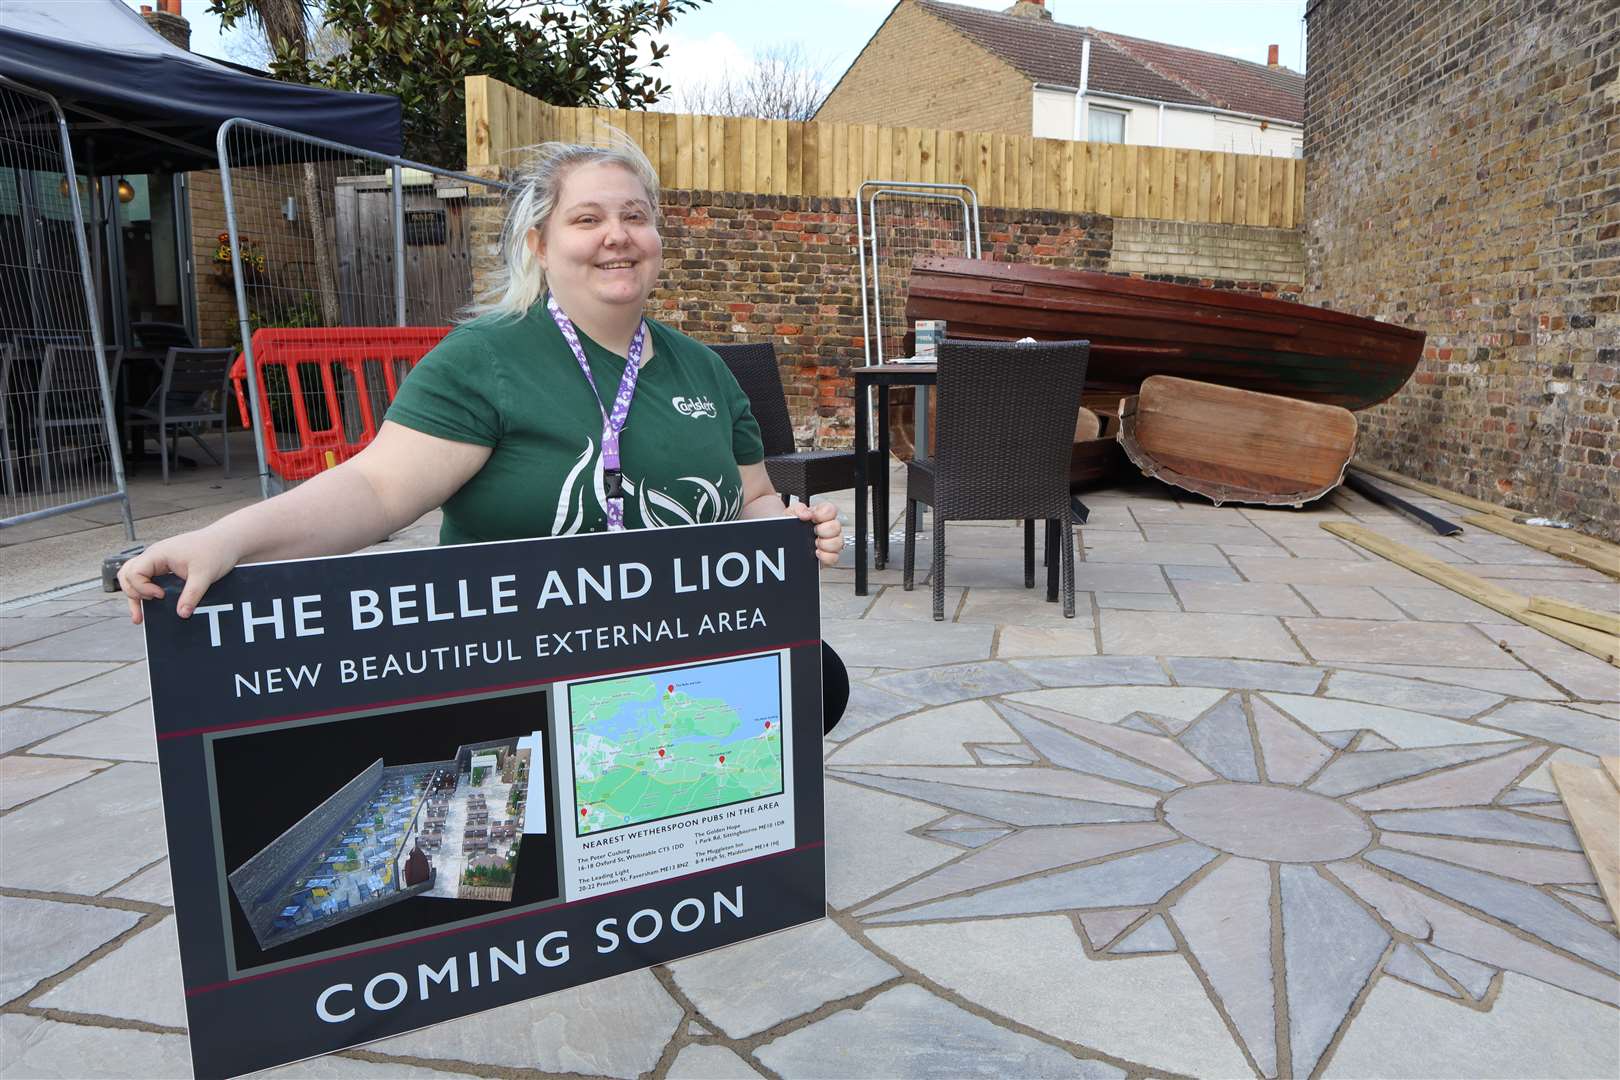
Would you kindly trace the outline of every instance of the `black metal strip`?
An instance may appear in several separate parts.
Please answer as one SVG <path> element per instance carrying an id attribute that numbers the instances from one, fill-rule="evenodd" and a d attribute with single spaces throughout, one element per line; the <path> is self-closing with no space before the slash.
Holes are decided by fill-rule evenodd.
<path id="1" fill-rule="evenodd" d="M 1464 532 L 1461 526 L 1437 516 L 1375 484 L 1353 470 L 1347 470 L 1344 482 L 1347 487 L 1373 501 L 1397 511 L 1429 527 L 1440 536 L 1452 536 Z"/>

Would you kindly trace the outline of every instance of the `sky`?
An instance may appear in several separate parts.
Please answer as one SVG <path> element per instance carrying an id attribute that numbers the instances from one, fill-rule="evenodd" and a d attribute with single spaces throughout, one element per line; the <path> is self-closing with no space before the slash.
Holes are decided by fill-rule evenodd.
<path id="1" fill-rule="evenodd" d="M 681 16 L 662 40 L 670 46 L 662 77 L 677 91 L 725 71 L 746 68 L 754 54 L 774 45 L 798 43 L 809 58 L 824 70 L 828 87 L 842 74 L 894 6 L 894 0 L 713 0 L 696 11 Z M 1282 65 L 1304 71 L 1303 0 L 1046 0 L 1055 21 L 1222 53 L 1264 64 L 1269 44 L 1278 44 Z M 206 12 L 206 0 L 183 0 L 183 11 L 192 24 L 194 52 L 241 61 L 248 57 L 240 42 L 231 41 L 240 31 L 222 37 L 217 19 Z M 958 0 L 964 6 L 1004 11 L 1013 0 Z M 135 8 L 139 0 L 124 0 Z"/>

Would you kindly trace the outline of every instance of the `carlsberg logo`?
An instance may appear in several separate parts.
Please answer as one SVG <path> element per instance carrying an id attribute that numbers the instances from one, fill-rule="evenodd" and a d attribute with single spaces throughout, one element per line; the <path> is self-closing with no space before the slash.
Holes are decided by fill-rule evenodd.
<path id="1" fill-rule="evenodd" d="M 681 396 L 676 396 L 671 399 L 674 409 L 683 415 L 694 418 L 708 417 L 713 418 L 717 416 L 716 406 L 706 397 L 698 397 L 692 398 Z"/>

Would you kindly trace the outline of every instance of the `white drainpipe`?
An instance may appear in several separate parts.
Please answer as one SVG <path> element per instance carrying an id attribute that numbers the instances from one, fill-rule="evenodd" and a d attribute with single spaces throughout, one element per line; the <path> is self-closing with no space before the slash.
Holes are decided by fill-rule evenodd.
<path id="1" fill-rule="evenodd" d="M 1090 38 L 1083 38 L 1079 80 L 1076 99 L 1074 140 L 1079 141 L 1087 140 L 1089 136 L 1087 121 L 1087 110 L 1086 95 L 1088 86 L 1091 43 Z"/>
<path id="2" fill-rule="evenodd" d="M 1164 146 L 1164 133 L 1165 105 L 1162 101 L 1158 107 L 1158 124 L 1157 141 L 1159 146 Z"/>

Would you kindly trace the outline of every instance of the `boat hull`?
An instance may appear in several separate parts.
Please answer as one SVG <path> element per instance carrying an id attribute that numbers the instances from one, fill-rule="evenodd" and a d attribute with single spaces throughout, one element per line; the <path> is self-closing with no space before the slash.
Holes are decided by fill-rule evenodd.
<path id="1" fill-rule="evenodd" d="M 1008 340 L 1029 336 L 1041 340 L 1084 339 L 1091 342 L 1086 398 L 1097 403 L 1137 392 L 1145 377 L 1161 374 L 1359 410 L 1389 399 L 1408 381 L 1420 359 L 1425 335 L 1420 331 L 1315 307 L 1243 294 L 1099 273 L 939 256 L 922 256 L 914 262 L 905 314 L 908 319 L 944 319 L 950 337 Z"/>
<path id="2" fill-rule="evenodd" d="M 1118 439 L 1130 461 L 1146 475 L 1204 496 L 1219 505 L 1227 502 L 1299 506 L 1324 496 L 1340 484 L 1355 448 L 1358 423 L 1351 412 L 1340 407 L 1164 376 L 1153 376 L 1143 382 L 1141 393 L 1121 400 Z"/>

